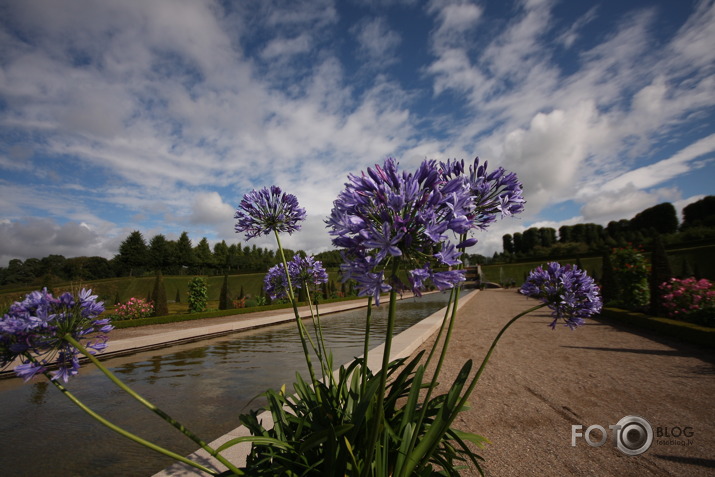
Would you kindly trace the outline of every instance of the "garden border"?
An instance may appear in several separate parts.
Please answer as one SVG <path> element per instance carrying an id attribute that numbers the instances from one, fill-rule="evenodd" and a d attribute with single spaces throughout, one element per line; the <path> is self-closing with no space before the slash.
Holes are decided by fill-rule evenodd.
<path id="1" fill-rule="evenodd" d="M 648 330 L 672 338 L 676 338 L 691 343 L 705 346 L 711 348 L 715 348 L 715 328 L 710 328 L 687 322 L 661 317 L 650 316 L 643 313 L 633 312 L 617 308 L 603 308 L 602 313 L 593 319 L 601 319 L 611 324 L 622 325 L 626 327 Z"/>

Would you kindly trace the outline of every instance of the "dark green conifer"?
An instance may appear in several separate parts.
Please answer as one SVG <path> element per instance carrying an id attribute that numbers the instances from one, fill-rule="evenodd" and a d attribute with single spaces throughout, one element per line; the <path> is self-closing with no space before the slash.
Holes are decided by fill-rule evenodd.
<path id="1" fill-rule="evenodd" d="M 229 290 L 228 285 L 228 275 L 224 275 L 224 278 L 220 294 L 219 301 L 219 309 L 224 310 L 233 309 L 233 304 L 231 299 Z"/>
<path id="2" fill-rule="evenodd" d="M 151 300 L 154 304 L 154 316 L 164 316 L 169 314 L 166 292 L 161 271 L 156 276 L 153 291 L 151 296 Z"/>

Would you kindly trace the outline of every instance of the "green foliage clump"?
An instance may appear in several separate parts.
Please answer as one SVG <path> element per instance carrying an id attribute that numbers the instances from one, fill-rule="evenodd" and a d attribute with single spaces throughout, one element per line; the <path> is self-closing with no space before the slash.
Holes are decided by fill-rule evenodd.
<path id="1" fill-rule="evenodd" d="M 192 313 L 205 311 L 207 307 L 208 293 L 208 285 L 206 279 L 201 277 L 194 277 L 188 284 L 188 298 L 189 312 Z"/>
<path id="2" fill-rule="evenodd" d="M 630 245 L 626 247 L 614 249 L 611 254 L 611 262 L 615 279 L 618 284 L 619 295 L 613 298 L 622 303 L 625 308 L 632 310 L 643 310 L 649 305 L 650 297 L 650 289 L 648 279 L 650 271 L 650 266 L 643 251 Z"/>

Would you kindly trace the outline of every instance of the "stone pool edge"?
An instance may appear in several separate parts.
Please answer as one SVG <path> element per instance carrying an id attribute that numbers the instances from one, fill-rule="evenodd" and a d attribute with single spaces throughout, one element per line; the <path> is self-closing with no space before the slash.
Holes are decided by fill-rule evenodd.
<path id="1" fill-rule="evenodd" d="M 438 330 L 442 323 L 445 313 L 444 307 L 401 333 L 394 337 L 392 344 L 391 360 L 408 357 Z M 177 477 L 206 475 L 196 469 L 181 463 L 176 463 L 151 476 L 155 477 Z M 245 466 L 245 458 L 250 449 L 250 443 L 244 443 L 232 447 L 221 453 L 224 457 L 239 467 Z M 222 471 L 226 470 L 224 466 L 214 459 L 202 448 L 186 457 L 207 467 Z M 247 428 L 240 426 L 208 444 L 215 449 L 229 440 L 250 435 Z M 381 369 L 381 361 L 384 344 L 371 349 L 368 364 L 373 371 Z M 478 294 L 478 290 L 473 290 L 459 298 L 458 310 L 469 301 Z M 259 415 L 259 419 L 263 421 L 264 425 L 270 426 L 272 422 L 271 414 L 267 411 Z"/>

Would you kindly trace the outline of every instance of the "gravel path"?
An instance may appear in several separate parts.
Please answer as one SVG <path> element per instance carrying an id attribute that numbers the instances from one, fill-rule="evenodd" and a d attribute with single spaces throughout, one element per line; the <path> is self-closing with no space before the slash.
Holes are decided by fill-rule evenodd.
<path id="1" fill-rule="evenodd" d="M 715 351 L 648 333 L 614 327 L 605 321 L 590 320 L 586 325 L 574 331 L 560 326 L 554 332 L 547 326 L 551 321 L 548 311 L 540 310 L 517 321 L 502 338 L 470 400 L 472 409 L 459 416 L 455 427 L 484 435 L 492 443 L 479 452 L 485 459 L 483 468 L 487 476 L 563 475 L 606 476 L 715 476 Z M 444 391 L 467 359 L 473 359 L 477 368 L 495 335 L 511 317 L 537 303 L 509 290 L 487 290 L 481 292 L 460 310 L 452 341 L 441 379 Z M 572 446 L 572 425 L 607 427 L 630 415 L 644 417 L 653 427 L 654 441 L 646 452 L 637 456 L 625 455 L 615 447 L 615 440 L 609 431 L 608 439 L 602 447 L 590 447 L 582 437 Z M 250 319 L 248 315 L 113 331 L 113 339 L 163 332 L 171 327 L 200 327 L 207 322 Z M 687 429 L 690 436 L 673 440 L 657 436 L 658 428 Z M 590 435 L 593 441 L 598 441 L 601 435 L 597 429 Z M 479 475 L 474 468 L 463 475 Z M 424 349 L 433 342 L 433 337 L 419 349 Z"/>
<path id="2" fill-rule="evenodd" d="M 455 427 L 485 435 L 492 443 L 480 452 L 485 460 L 483 467 L 487 476 L 562 475 L 626 476 L 715 476 L 715 351 L 652 335 L 614 327 L 607 323 L 593 320 L 575 331 L 559 326 L 554 332 L 547 326 L 551 321 L 548 311 L 540 310 L 517 321 L 502 338 L 470 400 L 471 409 L 459 416 Z M 493 338 L 510 318 L 537 303 L 509 290 L 486 290 L 461 308 L 441 381 L 449 384 L 467 359 L 473 359 L 477 368 Z M 582 437 L 572 447 L 572 425 L 607 427 L 630 415 L 642 416 L 651 424 L 654 434 L 653 444 L 644 454 L 628 456 L 615 447 L 615 438 L 610 435 L 602 447 L 590 447 Z M 662 431 L 689 428 L 690 436 L 673 440 L 657 436 L 658 428 Z M 596 429 L 591 435 L 591 441 L 598 441 L 602 435 Z M 476 469 L 464 475 L 477 475 Z M 431 344 L 433 337 L 421 349 Z"/>

